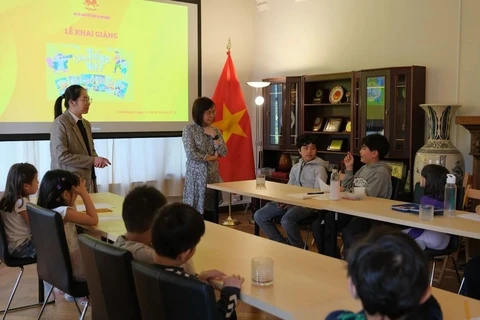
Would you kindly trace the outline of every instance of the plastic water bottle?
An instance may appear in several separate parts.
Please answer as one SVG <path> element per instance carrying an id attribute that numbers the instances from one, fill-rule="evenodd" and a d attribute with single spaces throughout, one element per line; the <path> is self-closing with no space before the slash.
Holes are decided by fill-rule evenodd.
<path id="1" fill-rule="evenodd" d="M 337 169 L 332 169 L 332 172 L 330 182 L 330 200 L 340 200 L 340 174 L 339 174 Z"/>
<path id="2" fill-rule="evenodd" d="M 444 216 L 455 216 L 456 204 L 457 190 L 456 181 L 456 177 L 452 174 L 447 174 L 447 182 L 445 186 L 444 201 Z"/>

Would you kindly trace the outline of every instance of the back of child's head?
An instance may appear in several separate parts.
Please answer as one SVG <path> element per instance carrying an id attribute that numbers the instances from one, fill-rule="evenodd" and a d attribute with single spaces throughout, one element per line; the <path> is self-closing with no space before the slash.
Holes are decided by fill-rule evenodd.
<path id="1" fill-rule="evenodd" d="M 164 257 L 175 259 L 181 254 L 190 249 L 194 249 L 205 232 L 205 224 L 202 215 L 196 209 L 189 205 L 181 203 L 174 203 L 166 205 L 160 209 L 154 220 L 152 228 L 152 245 L 158 255 Z"/>
<path id="2" fill-rule="evenodd" d="M 38 173 L 36 168 L 32 165 L 28 163 L 17 163 L 12 165 L 9 171 L 7 176 L 4 194 L 0 202 L 0 211 L 11 212 L 13 209 L 17 200 L 23 197 L 27 197 L 30 195 L 26 193 L 25 188 L 25 184 L 31 184 L 35 178 Z"/>
<path id="3" fill-rule="evenodd" d="M 377 151 L 379 156 L 379 160 L 380 160 L 384 159 L 387 154 L 388 154 L 390 146 L 388 139 L 384 136 L 380 134 L 373 134 L 365 136 L 362 140 L 362 145 L 367 147 L 372 151 Z"/>
<path id="4" fill-rule="evenodd" d="M 123 203 L 122 214 L 126 229 L 128 232 L 139 233 L 145 232 L 151 228 L 155 215 L 161 207 L 162 207 L 167 203 L 167 199 L 160 191 L 153 187 L 144 185 L 145 186 L 139 186 L 130 191 L 125 198 Z"/>
<path id="5" fill-rule="evenodd" d="M 447 175 L 450 172 L 446 168 L 440 165 L 434 164 L 428 164 L 422 168 L 421 175 L 425 179 L 424 194 L 425 195 L 441 201 L 445 200 L 444 199 L 444 188 L 446 183 Z"/>
<path id="6" fill-rule="evenodd" d="M 390 319 L 397 319 L 412 312 L 420 305 L 429 286 L 428 279 L 429 273 L 427 260 L 423 252 L 413 239 L 399 230 L 386 227 L 377 228 L 362 241 L 358 242 L 349 252 L 347 257 L 348 267 L 348 273 L 356 290 L 356 294 L 361 301 L 364 309 L 368 314 L 386 316 Z"/>
<path id="7" fill-rule="evenodd" d="M 305 133 L 297 136 L 296 143 L 297 149 L 301 149 L 302 146 L 306 146 L 310 144 L 317 146 L 317 137 L 315 134 L 311 134 Z"/>
<path id="8" fill-rule="evenodd" d="M 66 206 L 71 205 L 66 202 L 62 195 L 65 190 L 71 192 L 73 187 L 79 186 L 80 180 L 75 174 L 68 171 L 64 170 L 57 169 L 48 171 L 43 177 L 40 185 L 37 204 L 42 207 L 49 209 L 53 209 L 60 206 Z"/>

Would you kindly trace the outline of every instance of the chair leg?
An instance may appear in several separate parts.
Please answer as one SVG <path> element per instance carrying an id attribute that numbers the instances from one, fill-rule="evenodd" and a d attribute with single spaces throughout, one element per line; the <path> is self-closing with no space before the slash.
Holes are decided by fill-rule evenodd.
<path id="1" fill-rule="evenodd" d="M 458 294 L 461 295 L 462 293 L 463 288 L 465 280 L 465 277 L 463 277 L 458 291 Z"/>
<path id="2" fill-rule="evenodd" d="M 452 262 L 453 263 L 457 278 L 459 284 L 461 285 L 461 282 L 459 273 L 458 268 L 456 262 L 456 261 L 453 256 L 450 255 L 449 257 L 451 258 Z"/>
<path id="3" fill-rule="evenodd" d="M 46 298 L 45 299 L 45 300 L 42 305 L 42 307 L 38 316 L 37 319 L 38 320 L 40 319 L 42 315 L 46 305 L 48 302 L 48 300 L 50 296 L 53 291 L 54 287 L 52 286 L 49 291 Z"/>
<path id="4" fill-rule="evenodd" d="M 305 241 L 304 242 L 304 248 L 302 249 L 307 250 L 308 236 L 309 238 L 310 225 L 307 226 Z"/>
<path id="5" fill-rule="evenodd" d="M 4 320 L 5 319 L 12 301 L 15 293 L 18 287 L 20 281 L 22 277 L 24 271 L 24 267 L 22 266 L 20 266 L 20 271 L 13 289 L 9 299 L 7 303 L 7 305 L 4 311 L 4 316 L 3 314 L 2 320 Z"/>
<path id="6" fill-rule="evenodd" d="M 89 305 L 89 299 L 87 296 L 87 301 L 83 310 L 79 319 L 81 320 L 85 320 L 84 319 L 86 315 L 87 310 Z"/>
<path id="7" fill-rule="evenodd" d="M 432 264 L 432 268 L 430 282 L 430 286 L 433 286 L 434 275 L 435 271 L 435 266 L 436 264 L 435 259 L 433 259 Z"/>
<path id="8" fill-rule="evenodd" d="M 40 302 L 27 305 L 11 308 L 10 309 L 7 305 L 7 308 L 3 310 L 0 310 L 0 314 L 4 312 L 3 320 L 6 316 L 7 312 L 13 312 L 35 307 L 42 306 L 44 301 L 43 286 L 43 282 L 40 278 L 39 280 L 39 301 Z M 21 275 L 22 271 L 20 271 L 17 282 L 12 292 L 9 302 L 9 305 L 13 300 L 13 296 L 21 279 L 19 279 L 23 276 Z M 47 302 L 47 304 L 55 303 L 54 299 L 51 301 Z M 0 263 L 1 265 L 1 260 Z"/>

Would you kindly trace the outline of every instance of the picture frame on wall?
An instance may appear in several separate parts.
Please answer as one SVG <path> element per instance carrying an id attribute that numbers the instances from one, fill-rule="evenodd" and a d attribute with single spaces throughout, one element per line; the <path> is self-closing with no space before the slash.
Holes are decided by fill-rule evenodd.
<path id="1" fill-rule="evenodd" d="M 345 142 L 345 139 L 332 139 L 330 142 L 329 146 L 327 148 L 328 151 L 342 151 L 344 142 Z"/>
<path id="2" fill-rule="evenodd" d="M 339 117 L 330 117 L 332 118 L 328 118 L 327 124 L 326 122 L 323 132 L 337 132 L 339 131 L 343 121 L 343 118 Z"/>

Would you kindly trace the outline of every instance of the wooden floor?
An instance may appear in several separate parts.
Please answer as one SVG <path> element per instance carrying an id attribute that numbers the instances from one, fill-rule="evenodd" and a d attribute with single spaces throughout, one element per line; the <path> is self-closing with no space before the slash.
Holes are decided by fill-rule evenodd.
<path id="1" fill-rule="evenodd" d="M 25 272 L 12 304 L 13 307 L 26 304 L 34 303 L 37 298 L 37 286 L 36 265 L 25 267 Z M 55 304 L 48 304 L 41 318 L 46 320 L 51 319 L 59 320 L 62 319 L 78 319 L 79 315 L 74 303 L 65 301 L 63 297 L 57 298 Z M 2 264 L 0 267 L 0 309 L 4 308 L 9 297 L 17 276 L 19 268 L 7 268 Z M 269 320 L 278 318 L 261 311 L 240 301 L 237 310 L 238 318 L 252 320 Z M 253 234 L 254 232 L 254 226 L 248 222 L 252 214 L 248 212 L 237 212 L 232 217 L 242 222 L 234 228 Z M 26 319 L 33 319 L 37 317 L 40 307 L 14 312 L 8 314 L 7 319 L 15 320 Z M 453 272 L 446 271 L 440 287 L 446 290 L 454 292 L 458 291 L 458 284 Z M 221 214 L 220 221 L 222 221 L 226 218 L 226 214 Z M 310 250 L 316 251 L 316 247 L 310 245 Z M 89 311 L 85 319 L 91 319 Z"/>

